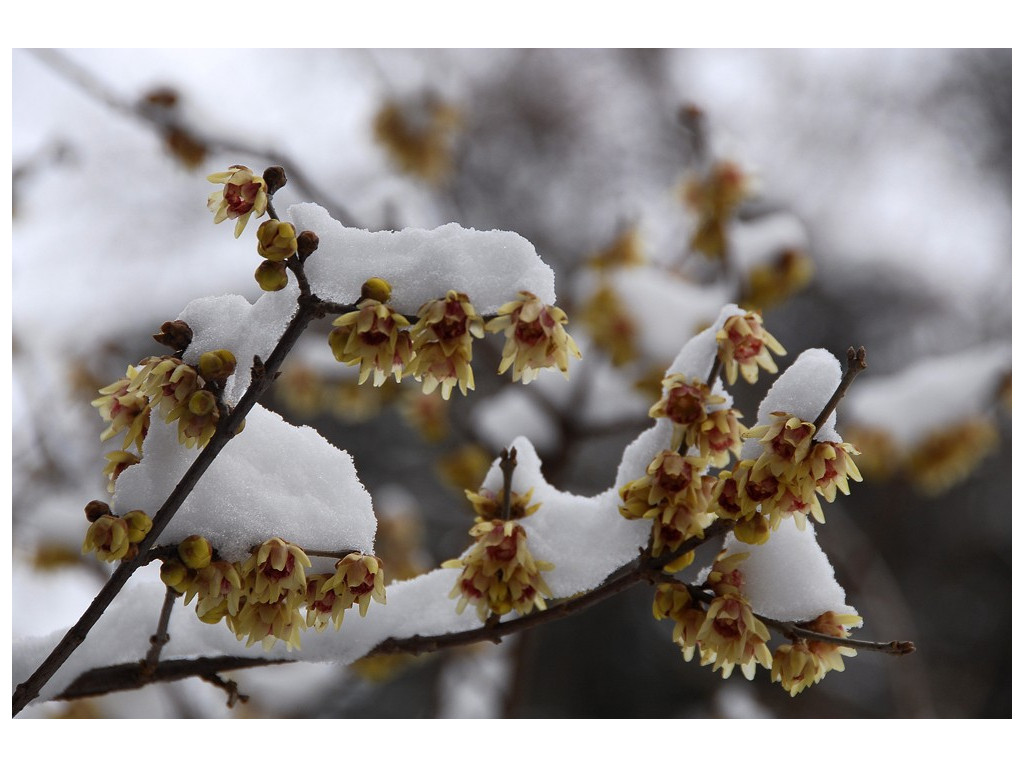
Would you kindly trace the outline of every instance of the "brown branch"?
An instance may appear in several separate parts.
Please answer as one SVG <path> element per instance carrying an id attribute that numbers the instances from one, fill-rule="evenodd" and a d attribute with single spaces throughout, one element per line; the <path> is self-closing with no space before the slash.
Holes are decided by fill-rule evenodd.
<path id="1" fill-rule="evenodd" d="M 307 292 L 300 292 L 297 310 L 265 363 L 258 356 L 254 358 L 250 385 L 226 419 L 220 420 L 214 434 L 153 517 L 153 528 L 139 546 L 139 553 L 130 560 L 122 561 L 87 609 L 30 677 L 16 688 L 12 701 L 14 716 L 37 696 L 42 688 L 86 638 L 89 632 L 136 570 L 150 561 L 150 550 L 185 500 L 222 450 L 238 431 L 245 417 L 274 378 L 283 361 L 310 322 L 319 314 L 319 299 Z"/>
<path id="2" fill-rule="evenodd" d="M 169 642 L 170 637 L 167 631 L 171 612 L 178 594 L 173 588 L 167 587 L 164 600 L 159 619 L 156 633 L 150 637 L 150 648 L 142 664 L 144 674 L 152 674 L 157 668 L 159 661 L 159 657 L 163 647 Z"/>
<path id="3" fill-rule="evenodd" d="M 368 652 L 366 656 L 407 653 L 419 654 L 486 641 L 498 643 L 505 636 L 526 630 L 576 614 L 639 583 L 654 580 L 662 567 L 686 553 L 731 530 L 733 521 L 718 520 L 704 531 L 704 538 L 694 538 L 685 542 L 675 551 L 655 558 L 643 554 L 593 591 L 550 605 L 547 609 L 506 621 L 491 622 L 472 630 L 433 636 L 416 635 L 405 638 L 387 638 Z M 291 659 L 246 658 L 224 656 L 162 661 L 152 675 L 143 675 L 139 664 L 124 664 L 92 669 L 84 673 L 55 698 L 64 700 L 140 688 L 151 683 L 174 681 L 196 676 L 200 677 L 236 669 L 291 663 Z"/>
<path id="4" fill-rule="evenodd" d="M 233 708 L 235 704 L 239 702 L 246 703 L 249 699 L 248 695 L 239 693 L 237 682 L 230 680 L 225 680 L 213 671 L 199 676 L 201 679 L 227 692 L 228 697 L 227 704 L 227 708 Z"/>
<path id="5" fill-rule="evenodd" d="M 814 422 L 815 434 L 819 431 L 842 399 L 858 374 L 867 367 L 865 348 L 863 346 L 855 350 L 851 346 L 847 352 L 847 369 L 839 385 Z"/>
<path id="6" fill-rule="evenodd" d="M 511 489 L 514 470 L 517 466 L 516 449 L 512 447 L 511 451 L 502 448 L 499 465 L 503 476 L 503 493 L 502 504 L 503 520 L 508 521 L 511 516 L 511 499 L 512 493 Z"/>

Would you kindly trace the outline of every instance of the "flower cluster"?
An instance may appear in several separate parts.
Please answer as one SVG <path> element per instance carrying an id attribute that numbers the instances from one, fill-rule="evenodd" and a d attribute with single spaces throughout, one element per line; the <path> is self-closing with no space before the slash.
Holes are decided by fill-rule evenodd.
<path id="1" fill-rule="evenodd" d="M 514 380 L 532 381 L 540 368 L 555 366 L 566 373 L 570 354 L 579 357 L 579 350 L 562 326 L 567 322 L 566 314 L 556 307 L 544 304 L 528 292 L 520 292 L 519 300 L 502 305 L 494 319 L 486 323 L 466 294 L 452 290 L 442 299 L 428 301 L 421 307 L 415 325 L 388 305 L 390 286 L 381 278 L 373 278 L 364 285 L 361 299 L 354 310 L 337 318 L 328 340 L 335 358 L 349 365 L 360 365 L 360 384 L 373 374 L 373 386 L 381 386 L 390 375 L 398 381 L 407 374 L 422 382 L 424 395 L 439 391 L 447 401 L 456 385 L 464 396 L 475 384 L 471 363 L 473 338 L 482 338 L 485 332 L 505 332 L 506 340 L 499 374 L 512 367 Z"/>
<path id="2" fill-rule="evenodd" d="M 113 562 L 133 558 L 138 552 L 137 544 L 143 540 L 152 528 L 153 522 L 143 510 L 132 510 L 122 517 L 112 514 L 108 506 L 102 502 L 92 502 L 86 508 L 86 514 L 91 526 L 87 529 L 82 548 L 82 555 L 93 551 L 98 559 L 105 562 Z"/>
<path id="3" fill-rule="evenodd" d="M 165 560 L 161 568 L 161 577 L 165 584 L 184 596 L 185 605 L 196 599 L 196 614 L 201 621 L 214 624 L 223 620 L 239 640 L 245 639 L 248 647 L 259 642 L 268 650 L 280 639 L 289 649 L 300 646 L 300 632 L 310 626 L 322 631 L 330 622 L 340 629 L 345 610 L 358 603 L 361 616 L 365 615 L 371 598 L 384 604 L 383 564 L 377 557 L 352 553 L 337 561 L 334 572 L 306 575 L 312 563 L 306 553 L 296 545 L 275 537 L 265 541 L 242 562 L 230 562 L 216 558 L 214 550 L 205 538 L 191 535 L 179 544 L 177 557 Z"/>
<path id="4" fill-rule="evenodd" d="M 527 533 L 517 519 L 533 514 L 539 508 L 539 504 L 530 505 L 532 490 L 524 494 L 509 493 L 509 520 L 497 516 L 504 508 L 504 492 L 494 493 L 483 488 L 479 493 L 466 492 L 479 516 L 469 533 L 476 541 L 464 557 L 443 562 L 442 567 L 463 569 L 449 597 L 460 598 L 456 610 L 460 615 L 468 604 L 473 604 L 481 621 L 492 615 L 501 616 L 514 610 L 521 615 L 546 608 L 545 597 L 552 597 L 541 572 L 555 568 L 551 563 L 535 560 L 526 545 Z"/>
<path id="5" fill-rule="evenodd" d="M 103 441 L 125 432 L 122 449 L 105 454 L 107 462 L 104 472 L 109 479 L 109 490 L 113 492 L 115 480 L 125 468 L 140 462 L 144 438 L 148 432 L 152 412 L 156 411 L 168 423 L 177 422 L 179 442 L 189 448 L 205 446 L 215 432 L 221 413 L 219 393 L 224 381 L 234 372 L 236 360 L 229 350 L 217 350 L 203 354 L 196 368 L 173 356 L 153 356 L 143 359 L 138 366 L 129 366 L 125 377 L 99 390 L 101 396 L 91 402 L 109 426 L 100 434 Z M 133 445 L 137 453 L 126 450 Z"/>
<path id="6" fill-rule="evenodd" d="M 844 671 L 843 657 L 856 656 L 856 650 L 830 642 L 799 637 L 793 643 L 780 645 L 773 654 L 771 669 L 771 677 L 793 696 L 819 681 L 831 670 Z M 861 618 L 853 614 L 839 614 L 829 611 L 802 626 L 809 631 L 837 638 L 849 637 L 849 627 L 860 626 Z"/>
<path id="7" fill-rule="evenodd" d="M 662 398 L 648 411 L 651 418 L 668 418 L 673 427 L 670 449 L 678 451 L 684 445 L 697 448 L 700 455 L 708 458 L 713 467 L 721 467 L 729 462 L 729 453 L 739 454 L 742 426 L 738 420 L 740 414 L 732 408 L 713 410 L 709 407 L 725 403 L 724 397 L 713 395 L 707 383 L 679 374 L 673 374 L 662 380 Z"/>

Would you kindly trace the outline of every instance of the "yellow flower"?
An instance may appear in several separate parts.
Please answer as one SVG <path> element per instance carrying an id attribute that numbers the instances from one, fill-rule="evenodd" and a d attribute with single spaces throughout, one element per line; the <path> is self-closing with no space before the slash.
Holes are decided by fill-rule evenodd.
<path id="1" fill-rule="evenodd" d="M 242 563 L 239 574 L 247 580 L 252 574 L 253 580 L 250 597 L 251 602 L 266 603 L 274 603 L 283 599 L 290 604 L 303 601 L 306 591 L 306 581 L 304 568 L 311 567 L 311 562 L 303 550 L 297 546 L 275 537 L 264 542 L 257 551 Z"/>
<path id="2" fill-rule="evenodd" d="M 453 107 L 429 95 L 423 98 L 400 104 L 392 101 L 386 102 L 374 119 L 374 139 L 386 149 L 390 158 L 403 172 L 419 177 L 428 182 L 440 182 L 449 173 L 451 166 L 452 142 L 460 121 L 459 112 Z"/>
<path id="3" fill-rule="evenodd" d="M 169 356 L 146 357 L 140 363 L 141 367 L 129 386 L 129 391 L 140 393 L 148 398 L 152 408 L 158 408 L 160 413 L 166 417 L 168 413 L 182 406 L 187 407 L 188 400 L 202 385 L 198 371 L 177 358 Z"/>
<path id="4" fill-rule="evenodd" d="M 111 423 L 101 435 L 101 440 L 107 440 L 123 430 L 127 431 L 121 448 L 127 449 L 133 442 L 137 450 L 141 451 L 143 441 L 148 430 L 150 407 L 149 401 L 144 394 L 130 389 L 140 370 L 132 366 L 128 366 L 125 377 L 97 391 L 103 396 L 92 401 L 91 405 L 97 408 L 102 418 Z"/>
<path id="5" fill-rule="evenodd" d="M 831 670 L 844 671 L 843 657 L 857 656 L 855 649 L 819 640 L 801 638 L 790 644 L 785 644 L 776 649 L 772 665 L 772 680 L 778 682 L 793 696 L 822 679 Z M 838 638 L 849 637 L 848 627 L 860 625 L 861 621 L 859 616 L 852 614 L 841 615 L 830 611 L 803 625 L 808 630 Z"/>
<path id="6" fill-rule="evenodd" d="M 620 367 L 638 357 L 636 341 L 638 330 L 635 322 L 629 314 L 610 283 L 604 282 L 582 309 L 581 320 L 595 344 L 609 355 L 613 366 Z"/>
<path id="7" fill-rule="evenodd" d="M 710 258 L 723 258 L 726 248 L 726 225 L 740 203 L 750 193 L 751 185 L 750 181 L 737 164 L 730 161 L 720 161 L 713 166 L 705 178 L 689 180 L 683 190 L 684 202 L 697 214 L 697 225 L 690 243 L 691 250 L 703 252 Z"/>
<path id="8" fill-rule="evenodd" d="M 860 454 L 858 450 L 850 443 L 817 442 L 813 447 L 806 461 L 810 463 L 812 476 L 814 479 L 816 490 L 830 502 L 834 501 L 837 488 L 846 496 L 850 493 L 847 477 L 860 482 L 862 477 L 851 456 Z"/>
<path id="9" fill-rule="evenodd" d="M 234 616 L 238 614 L 248 591 L 248 585 L 244 584 L 236 564 L 218 560 L 198 570 L 185 589 L 184 604 L 189 604 L 193 598 L 198 596 L 196 611 L 201 617 L 225 607 L 227 615 Z"/>
<path id="10" fill-rule="evenodd" d="M 399 405 L 400 412 L 406 421 L 426 440 L 430 442 L 439 442 L 445 438 L 449 431 L 448 404 L 437 391 L 428 395 L 419 390 L 411 391 L 407 389 L 402 395 Z"/>
<path id="11" fill-rule="evenodd" d="M 423 393 L 429 394 L 440 386 L 443 399 L 447 400 L 456 383 L 463 395 L 475 387 L 473 375 L 470 365 L 472 358 L 472 337 L 482 338 L 484 333 L 484 320 L 474 309 L 466 294 L 450 290 L 445 298 L 427 302 L 419 309 L 419 320 L 411 330 L 413 359 L 407 371 L 419 381 L 423 381 Z"/>
<path id="12" fill-rule="evenodd" d="M 587 258 L 587 266 L 600 270 L 627 267 L 643 266 L 648 261 L 643 252 L 642 244 L 638 228 L 634 226 L 630 226 L 623 231 L 610 245 Z"/>
<path id="13" fill-rule="evenodd" d="M 401 331 L 411 324 L 405 317 L 379 301 L 367 298 L 358 303 L 357 310 L 338 317 L 333 323 L 334 327 L 328 338 L 333 354 L 338 361 L 351 365 L 360 364 L 359 384 L 364 383 L 373 372 L 373 386 L 381 387 L 389 375 L 394 375 L 396 381 L 400 381 L 412 358 L 412 349 L 409 335 Z"/>
<path id="14" fill-rule="evenodd" d="M 706 619 L 706 613 L 695 605 L 687 587 L 682 584 L 658 584 L 652 610 L 654 617 L 659 620 L 667 618 L 676 622 L 673 630 L 672 641 L 679 645 L 686 661 L 692 660 L 697 646 L 697 636 Z"/>
<path id="15" fill-rule="evenodd" d="M 477 523 L 469 532 L 477 541 L 467 554 L 461 559 L 445 561 L 441 567 L 463 569 L 450 594 L 452 598 L 459 597 L 456 611 L 461 614 L 467 604 L 473 603 L 480 619 L 485 621 L 490 614 L 503 615 L 513 610 L 524 616 L 535 609 L 542 610 L 546 608 L 544 597 L 551 598 L 551 593 L 540 572 L 555 568 L 552 564 L 542 561 L 535 561 L 526 544 L 526 531 L 515 521 L 494 520 Z"/>
<path id="16" fill-rule="evenodd" d="M 337 562 L 334 575 L 322 583 L 320 590 L 321 595 L 331 590 L 335 595 L 338 602 L 344 610 L 358 603 L 360 615 L 365 617 L 371 598 L 382 604 L 386 604 L 383 564 L 379 558 L 358 553 L 351 553 Z M 336 627 L 341 625 L 341 614 L 336 621 Z"/>
<path id="17" fill-rule="evenodd" d="M 770 262 L 758 265 L 752 268 L 747 277 L 747 286 L 741 302 L 747 306 L 755 306 L 763 309 L 780 304 L 784 300 L 806 287 L 810 282 L 814 273 L 813 261 L 802 250 L 786 249 Z"/>
<path id="18" fill-rule="evenodd" d="M 998 445 L 998 432 L 994 424 L 986 417 L 978 417 L 934 432 L 912 448 L 906 462 L 907 471 L 917 487 L 928 494 L 937 495 L 966 478 Z"/>
<path id="19" fill-rule="evenodd" d="M 296 232 L 293 224 L 275 219 L 269 219 L 261 224 L 257 231 L 257 248 L 259 255 L 270 261 L 279 262 L 287 259 L 296 252 L 298 246 Z"/>
<path id="20" fill-rule="evenodd" d="M 660 400 L 651 407 L 648 415 L 652 418 L 668 418 L 673 424 L 671 448 L 678 451 L 684 442 L 689 446 L 699 445 L 703 431 L 703 426 L 708 417 L 708 406 L 724 403 L 724 398 L 712 394 L 710 388 L 701 380 L 676 373 L 668 376 L 662 381 L 663 394 Z M 715 431 L 717 426 L 722 426 L 729 430 L 730 437 L 733 428 L 726 417 L 726 423 L 718 421 L 708 429 L 708 433 Z M 726 450 L 739 450 L 731 445 Z M 710 440 L 710 434 L 704 438 Z M 716 439 L 722 437 L 716 434 Z"/>
<path id="21" fill-rule="evenodd" d="M 98 559 L 107 562 L 113 562 L 123 559 L 128 554 L 131 543 L 129 537 L 129 528 L 124 519 L 109 515 L 104 515 L 91 524 L 87 530 L 82 549 L 83 555 L 94 550 Z"/>
<path id="22" fill-rule="evenodd" d="M 102 473 L 109 478 L 107 489 L 109 493 L 113 493 L 115 489 L 115 482 L 122 471 L 128 467 L 139 463 L 142 458 L 126 451 L 115 451 L 105 454 L 106 464 Z"/>
<path id="23" fill-rule="evenodd" d="M 815 426 L 785 412 L 772 412 L 773 419 L 769 424 L 756 426 L 745 433 L 744 437 L 757 439 L 763 447 L 763 453 L 756 461 L 754 467 L 756 472 L 766 465 L 774 476 L 788 480 L 808 473 L 808 469 L 800 465 L 811 451 Z"/>
<path id="24" fill-rule="evenodd" d="M 329 579 L 333 578 L 333 574 L 320 573 L 312 575 L 307 577 L 305 602 L 306 610 L 306 626 L 315 628 L 316 632 L 322 632 L 332 621 L 336 629 L 340 628 L 346 607 L 333 590 L 323 588 L 324 583 Z"/>
<path id="25" fill-rule="evenodd" d="M 822 670 L 819 657 L 812 653 L 803 639 L 799 639 L 794 644 L 784 644 L 777 647 L 772 657 L 771 676 L 772 681 L 779 682 L 794 698 L 798 693 L 819 681 Z"/>
<path id="26" fill-rule="evenodd" d="M 755 617 L 746 598 L 738 594 L 729 593 L 715 597 L 709 605 L 706 618 L 697 636 L 701 651 L 701 665 L 713 664 L 713 671 L 721 670 L 723 678 L 728 678 L 735 666 L 739 666 L 747 680 L 753 679 L 757 664 L 771 670 L 772 658 L 765 642 L 771 637 L 764 623 Z"/>
<path id="27" fill-rule="evenodd" d="M 729 452 L 739 458 L 742 441 L 741 434 L 745 429 L 738 419 L 740 415 L 737 410 L 730 408 L 710 412 L 699 425 L 694 444 L 702 456 L 708 457 L 712 466 L 723 467 L 730 463 Z"/>
<path id="28" fill-rule="evenodd" d="M 754 312 L 749 312 L 744 315 L 735 315 L 727 319 L 716 335 L 719 346 L 718 354 L 727 380 L 730 385 L 735 383 L 738 371 L 749 384 L 757 381 L 759 367 L 770 373 L 776 373 L 778 369 L 770 353 L 785 355 L 786 351 L 778 341 L 764 329 L 760 314 Z"/>
<path id="29" fill-rule="evenodd" d="M 254 175 L 250 169 L 241 165 L 233 165 L 225 172 L 214 173 L 207 177 L 210 182 L 217 184 L 223 184 L 223 188 L 210 194 L 208 200 L 208 209 L 214 213 L 214 224 L 219 223 L 227 219 L 237 219 L 234 231 L 236 239 L 242 233 L 250 216 L 254 214 L 259 217 L 265 214 L 269 200 L 266 183 L 262 177 Z"/>
<path id="30" fill-rule="evenodd" d="M 465 491 L 466 496 L 472 504 L 478 522 L 497 519 L 503 516 L 504 508 L 504 490 L 494 491 L 483 488 L 477 492 Z M 541 507 L 540 503 L 530 504 L 534 488 L 530 488 L 525 494 L 520 494 L 513 491 L 510 495 L 509 520 L 517 520 L 532 515 Z"/>
<path id="31" fill-rule="evenodd" d="M 301 632 L 304 622 L 296 607 L 285 601 L 267 603 L 246 601 L 235 616 L 228 613 L 225 617 L 229 628 L 234 632 L 239 640 L 247 637 L 247 648 L 259 641 L 265 650 L 271 649 L 279 639 L 284 641 L 288 649 L 301 647 Z"/>
<path id="32" fill-rule="evenodd" d="M 536 378 L 540 369 L 557 366 L 568 379 L 568 356 L 572 353 L 578 360 L 581 355 L 576 344 L 563 328 L 568 321 L 565 312 L 556 307 L 544 304 L 531 292 L 519 291 L 519 300 L 504 304 L 498 310 L 498 316 L 487 323 L 485 329 L 493 333 L 504 331 L 506 338 L 498 373 L 503 374 L 509 367 L 513 366 L 513 382 L 522 378 L 524 385 Z"/>

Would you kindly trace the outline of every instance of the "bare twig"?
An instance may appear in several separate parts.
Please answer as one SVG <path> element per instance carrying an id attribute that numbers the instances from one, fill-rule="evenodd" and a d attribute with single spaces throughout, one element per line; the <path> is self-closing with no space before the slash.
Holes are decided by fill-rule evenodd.
<path id="1" fill-rule="evenodd" d="M 165 598 L 161 611 L 156 632 L 150 639 L 150 648 L 142 664 L 144 674 L 151 674 L 157 667 L 162 649 L 171 638 L 167 632 L 171 612 L 178 594 L 175 590 L 168 586 L 165 593 Z"/>
<path id="2" fill-rule="evenodd" d="M 867 367 L 865 348 L 863 346 L 855 350 L 851 346 L 847 352 L 847 369 L 841 381 L 833 395 L 823 408 L 821 412 L 814 422 L 815 434 L 820 430 L 840 402 L 858 374 Z"/>
<path id="3" fill-rule="evenodd" d="M 228 695 L 227 706 L 232 709 L 237 702 L 247 703 L 249 696 L 239 692 L 237 682 L 230 680 L 225 680 L 213 671 L 199 676 L 205 681 L 213 685 L 226 691 Z"/>
<path id="4" fill-rule="evenodd" d="M 513 474 L 517 464 L 516 454 L 518 453 L 514 447 L 510 451 L 506 449 L 501 450 L 499 466 L 502 472 L 503 478 L 503 492 L 502 505 L 503 519 L 507 521 L 511 518 L 511 492 Z"/>

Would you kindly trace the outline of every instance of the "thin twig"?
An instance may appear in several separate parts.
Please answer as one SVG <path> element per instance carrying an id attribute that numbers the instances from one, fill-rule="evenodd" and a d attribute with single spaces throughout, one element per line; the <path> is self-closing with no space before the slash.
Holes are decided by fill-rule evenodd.
<path id="1" fill-rule="evenodd" d="M 239 693 L 237 682 L 230 680 L 226 680 L 222 678 L 215 672 L 210 672 L 199 676 L 205 681 L 213 685 L 226 691 L 228 695 L 227 707 L 232 709 L 237 702 L 246 703 L 249 699 L 248 695 Z"/>
<path id="2" fill-rule="evenodd" d="M 158 622 L 156 633 L 150 637 L 150 648 L 142 664 L 144 673 L 149 674 L 156 670 L 159 662 L 159 657 L 163 647 L 169 642 L 170 637 L 167 631 L 171 612 L 178 594 L 174 589 L 168 586 L 165 593 L 165 597 Z"/>
<path id="3" fill-rule="evenodd" d="M 499 466 L 502 472 L 503 478 L 503 491 L 502 504 L 503 520 L 510 521 L 511 513 L 512 480 L 514 471 L 517 465 L 517 461 L 516 457 L 517 453 L 516 448 L 510 450 L 506 449 L 501 450 Z"/>
<path id="4" fill-rule="evenodd" d="M 815 434 L 817 434 L 840 402 L 858 374 L 867 367 L 865 348 L 862 346 L 856 350 L 851 346 L 847 352 L 847 369 L 839 385 L 814 422 Z"/>

